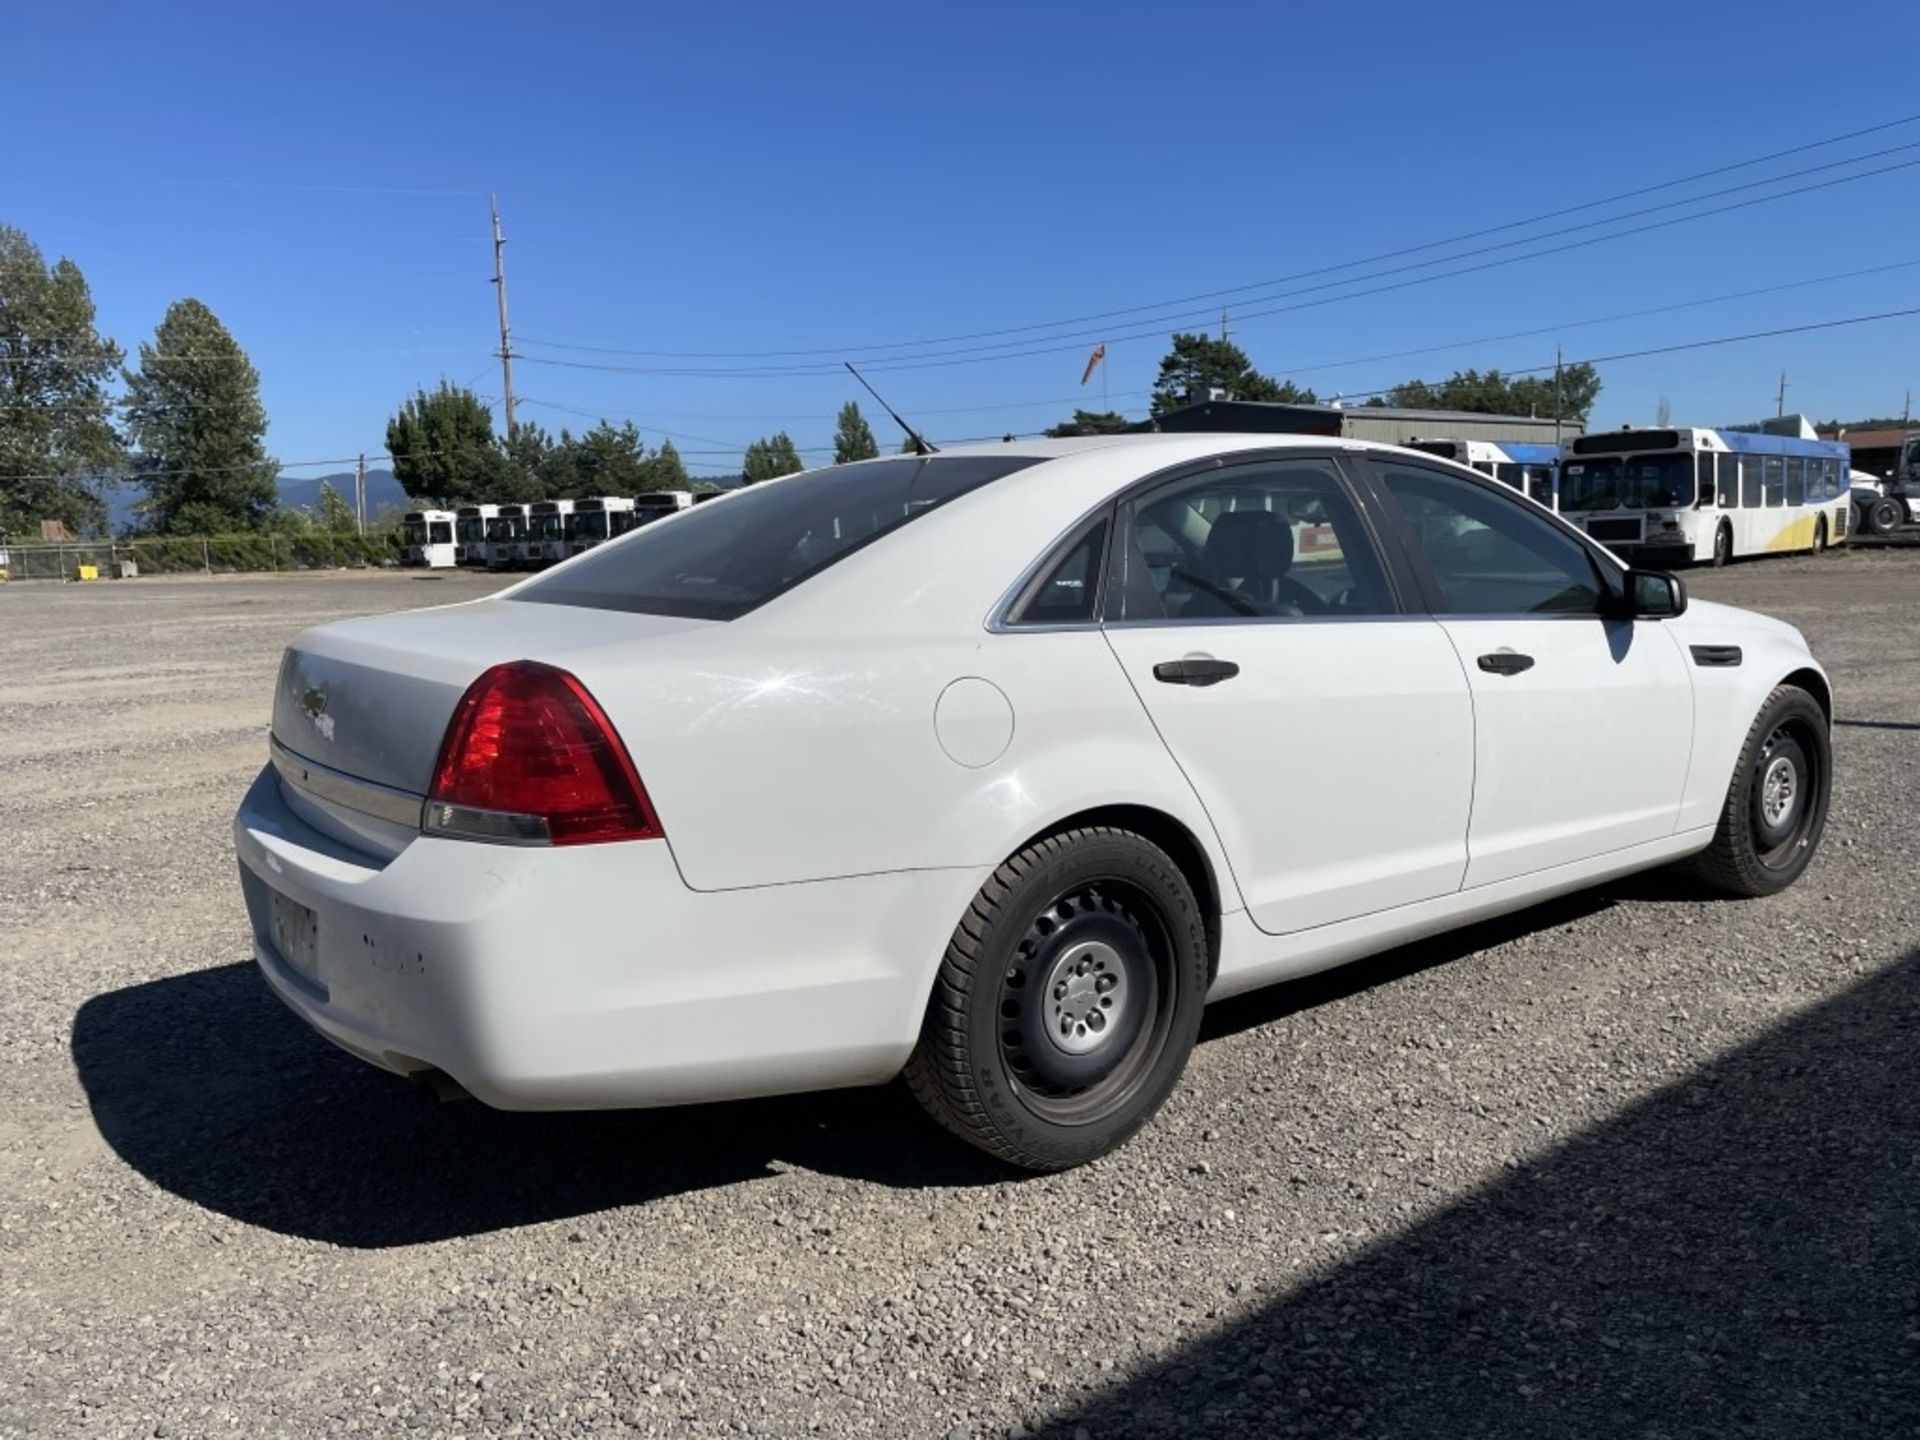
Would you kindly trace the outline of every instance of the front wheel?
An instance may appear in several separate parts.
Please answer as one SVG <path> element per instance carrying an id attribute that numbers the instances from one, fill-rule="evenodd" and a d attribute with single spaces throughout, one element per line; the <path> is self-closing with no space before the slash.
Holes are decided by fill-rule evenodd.
<path id="1" fill-rule="evenodd" d="M 1137 834 L 1107 827 L 1084 827 L 1043 838 L 1002 864 L 981 891 L 949 941 L 917 1046 L 905 1070 L 909 1087 L 936 1120 L 976 1147 L 1028 1170 L 1056 1171 L 1090 1161 L 1117 1147 L 1144 1125 L 1174 1088 L 1197 1037 L 1207 986 L 1208 957 L 1202 915 L 1190 884 L 1165 852 Z"/>
<path id="2" fill-rule="evenodd" d="M 1812 553 L 1818 555 L 1825 552 L 1828 546 L 1827 520 L 1822 516 L 1817 520 L 1812 547 Z"/>
<path id="3" fill-rule="evenodd" d="M 1876 535 L 1889 535 L 1906 520 L 1906 507 L 1904 501 L 1892 498 L 1883 498 L 1870 505 L 1867 514 L 1867 528 Z"/>
<path id="4" fill-rule="evenodd" d="M 1722 568 L 1731 560 L 1733 552 L 1733 539 L 1730 525 L 1723 521 L 1716 529 L 1712 548 L 1711 563 L 1715 568 Z"/>
<path id="5" fill-rule="evenodd" d="M 1830 797 L 1831 758 L 1828 717 L 1813 696 L 1796 686 L 1782 685 L 1770 694 L 1749 730 L 1732 777 L 1712 845 L 1692 862 L 1696 874 L 1715 888 L 1736 896 L 1757 897 L 1779 892 L 1797 880 L 1811 862 L 1823 833 Z"/>

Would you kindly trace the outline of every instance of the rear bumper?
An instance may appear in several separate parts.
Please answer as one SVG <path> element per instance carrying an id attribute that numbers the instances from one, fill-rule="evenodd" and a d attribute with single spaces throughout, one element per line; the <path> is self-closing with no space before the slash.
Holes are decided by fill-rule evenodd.
<path id="1" fill-rule="evenodd" d="M 310 827 L 286 806 L 271 768 L 255 780 L 235 820 L 235 840 L 258 966 L 275 993 L 321 1035 L 368 1062 L 402 1074 L 440 1069 L 486 1103 L 509 1109 L 615 1108 L 703 1101 L 885 1081 L 898 1071 L 913 1046 L 944 944 L 986 872 L 921 871 L 723 892 L 693 892 L 681 880 L 667 846 L 657 841 L 558 849 L 509 847 L 422 837 L 385 862 L 342 847 Z M 275 893 L 315 912 L 318 954 L 305 972 L 276 946 L 270 918 Z"/>

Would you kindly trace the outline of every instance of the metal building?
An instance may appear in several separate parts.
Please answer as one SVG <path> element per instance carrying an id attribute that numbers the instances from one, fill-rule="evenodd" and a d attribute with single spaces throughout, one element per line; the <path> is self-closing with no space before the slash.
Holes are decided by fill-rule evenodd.
<path id="1" fill-rule="evenodd" d="M 1296 405 L 1217 399 L 1191 404 L 1131 426 L 1136 431 L 1312 434 L 1406 445 L 1419 440 L 1451 439 L 1555 444 L 1584 433 L 1579 422 L 1470 412 L 1367 406 Z"/>

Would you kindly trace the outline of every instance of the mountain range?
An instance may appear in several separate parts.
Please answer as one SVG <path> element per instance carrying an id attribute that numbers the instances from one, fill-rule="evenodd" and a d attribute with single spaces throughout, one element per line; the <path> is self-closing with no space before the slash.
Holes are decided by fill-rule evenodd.
<path id="1" fill-rule="evenodd" d="M 278 481 L 281 505 L 297 508 L 312 508 L 317 506 L 321 485 L 330 484 L 350 506 L 353 500 L 354 474 L 349 471 L 320 476 L 297 477 L 283 474 Z M 390 469 L 370 469 L 366 473 L 366 514 L 370 521 L 384 505 L 405 508 L 409 501 Z M 138 486 L 110 487 L 105 496 L 109 507 L 111 533 L 121 535 L 136 522 L 135 507 L 143 496 Z"/>

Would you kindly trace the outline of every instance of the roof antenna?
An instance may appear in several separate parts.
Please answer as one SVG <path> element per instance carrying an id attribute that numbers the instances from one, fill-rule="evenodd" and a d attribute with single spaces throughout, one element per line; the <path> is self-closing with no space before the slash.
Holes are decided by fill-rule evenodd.
<path id="1" fill-rule="evenodd" d="M 851 363 L 842 361 L 845 367 L 861 384 L 902 430 L 913 445 L 915 453 L 923 456 L 938 453 L 935 447 L 901 418 L 871 386 Z"/>

